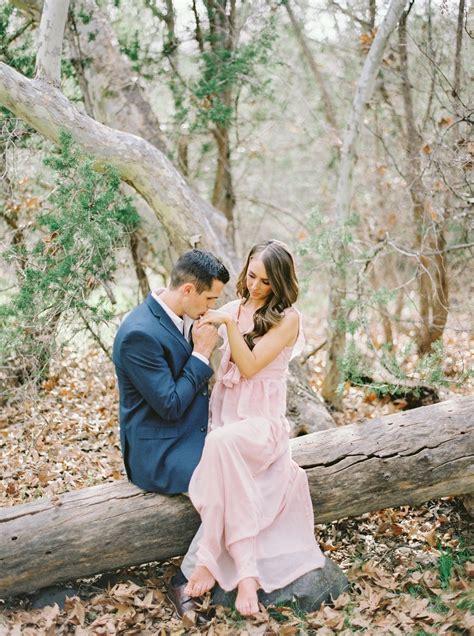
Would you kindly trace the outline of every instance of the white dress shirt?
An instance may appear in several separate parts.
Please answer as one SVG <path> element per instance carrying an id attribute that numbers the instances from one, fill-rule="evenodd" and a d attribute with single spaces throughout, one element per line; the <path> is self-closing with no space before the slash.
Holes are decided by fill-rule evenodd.
<path id="1" fill-rule="evenodd" d="M 170 318 L 180 332 L 189 343 L 190 339 L 190 333 L 194 320 L 184 313 L 183 319 L 175 313 L 160 297 L 161 293 L 165 290 L 161 288 L 155 291 L 152 291 L 152 296 L 160 305 Z M 192 354 L 206 364 L 209 365 L 209 359 L 197 352 L 193 351 Z"/>

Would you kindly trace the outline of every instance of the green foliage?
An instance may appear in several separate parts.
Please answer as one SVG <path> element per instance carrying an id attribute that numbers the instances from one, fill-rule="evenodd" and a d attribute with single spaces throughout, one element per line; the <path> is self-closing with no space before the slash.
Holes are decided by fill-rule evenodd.
<path id="1" fill-rule="evenodd" d="M 308 237 L 299 243 L 297 251 L 302 256 L 307 256 L 311 255 L 320 267 L 327 268 L 331 265 L 336 264 L 339 268 L 346 268 L 348 264 L 352 262 L 352 255 L 350 249 L 354 241 L 354 228 L 359 224 L 360 220 L 358 216 L 354 214 L 349 216 L 339 229 L 336 229 L 333 220 L 315 207 L 310 211 L 308 219 Z M 341 253 L 340 246 L 345 249 Z"/>
<path id="2" fill-rule="evenodd" d="M 451 575 L 453 564 L 452 552 L 449 548 L 445 551 L 441 551 L 441 554 L 438 560 L 438 572 L 442 588 L 447 589 Z"/>
<path id="3" fill-rule="evenodd" d="M 80 19 L 84 25 L 88 25 L 92 18 L 92 14 L 87 12 L 83 6 L 80 6 L 80 8 L 77 14 L 77 15 Z"/>
<path id="4" fill-rule="evenodd" d="M 35 69 L 35 56 L 31 41 L 31 27 L 23 33 L 21 29 L 15 31 L 12 25 L 12 21 L 16 14 L 16 10 L 11 4 L 7 3 L 0 7 L 0 59 L 13 68 L 28 77 L 33 77 Z"/>
<path id="5" fill-rule="evenodd" d="M 258 78 L 258 69 L 270 63 L 274 42 L 277 37 L 273 17 L 264 28 L 249 42 L 233 50 L 228 49 L 218 35 L 209 33 L 207 39 L 211 46 L 209 50 L 205 50 L 201 55 L 201 77 L 191 85 L 192 101 L 197 107 L 192 129 L 205 129 L 212 123 L 228 129 L 232 124 L 235 114 L 235 107 L 234 103 L 235 95 L 243 86 L 248 86 L 253 95 L 268 94 L 270 84 L 268 80 L 264 81 Z"/>
<path id="6" fill-rule="evenodd" d="M 83 156 L 68 134 L 61 133 L 59 152 L 44 161 L 56 175 L 55 186 L 47 202 L 34 221 L 36 239 L 31 246 L 23 242 L 14 244 L 3 256 L 17 267 L 18 289 L 0 307 L 0 316 L 5 326 L 0 337 L 0 359 L 2 364 L 10 363 L 17 367 L 17 382 L 40 381 L 47 372 L 50 356 L 57 346 L 56 339 L 60 325 L 78 331 L 85 325 L 89 328 L 111 317 L 111 304 L 104 292 L 116 269 L 115 254 L 117 248 L 127 243 L 129 233 L 139 225 L 139 218 L 129 198 L 123 196 L 120 190 L 121 180 L 116 171 L 108 165 L 99 173 L 94 158 Z"/>
<path id="7" fill-rule="evenodd" d="M 444 376 L 442 367 L 445 356 L 444 346 L 442 340 L 439 340 L 433 343 L 431 353 L 421 358 L 418 362 L 416 369 L 422 377 L 425 377 L 428 382 L 434 385 L 441 386 L 448 386 L 449 383 Z"/>
<path id="8" fill-rule="evenodd" d="M 453 572 L 456 566 L 463 566 L 466 562 L 470 561 L 473 555 L 471 550 L 464 546 L 461 541 L 459 548 L 453 551 L 451 547 L 443 548 L 439 545 L 440 555 L 438 561 L 438 573 L 442 588 L 446 589 L 449 585 Z"/>
<path id="9" fill-rule="evenodd" d="M 140 30 L 127 28 L 118 34 L 118 38 L 120 51 L 128 57 L 131 62 L 132 69 L 137 73 L 141 74 L 144 79 L 151 80 L 155 79 L 155 72 L 160 73 L 160 67 L 156 68 L 161 62 L 160 57 L 150 53 L 150 46 L 143 43 L 142 35 Z"/>
<path id="10" fill-rule="evenodd" d="M 141 69 L 142 63 L 138 63 L 140 60 L 140 53 L 141 49 L 140 44 L 139 34 L 138 30 L 135 30 L 120 39 L 120 49 L 133 63 L 132 65 L 135 71 L 140 71 Z"/>
<path id="11" fill-rule="evenodd" d="M 343 380 L 338 389 L 342 393 L 344 381 L 349 381 L 356 385 L 366 385 L 368 380 L 370 377 L 370 369 L 367 363 L 367 359 L 362 356 L 353 339 L 350 339 L 346 345 L 343 357 L 339 362 L 339 366 Z"/>

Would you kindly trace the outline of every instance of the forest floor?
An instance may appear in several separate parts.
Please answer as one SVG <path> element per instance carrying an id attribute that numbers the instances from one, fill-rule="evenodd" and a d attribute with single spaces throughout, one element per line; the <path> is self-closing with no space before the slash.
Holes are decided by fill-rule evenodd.
<path id="1" fill-rule="evenodd" d="M 107 634 L 173 635 L 203 633 L 219 635 L 314 634 L 321 636 L 358 633 L 379 635 L 474 634 L 474 586 L 473 525 L 458 497 L 428 502 L 415 509 L 407 506 L 366 514 L 360 517 L 316 526 L 316 534 L 323 551 L 341 566 L 351 582 L 351 589 L 330 605 L 324 605 L 316 612 L 304 614 L 295 607 L 275 607 L 264 610 L 254 618 L 245 621 L 234 611 L 218 607 L 214 617 L 207 627 L 200 630 L 194 626 L 192 617 L 177 618 L 165 596 L 166 583 L 179 564 L 179 559 L 121 570 L 111 575 L 76 582 L 63 607 L 56 604 L 34 609 L 34 597 L 23 596 L 3 602 L 0 617 L 0 636 L 73 634 L 77 636 Z M 117 419 L 117 395 L 112 364 L 102 352 L 90 351 L 86 356 L 66 350 L 37 397 L 28 396 L 3 408 L 0 418 L 0 473 L 0 505 L 9 506 L 42 497 L 52 497 L 62 492 L 123 478 Z M 343 413 L 337 416 L 338 425 L 387 414 L 403 407 L 353 387 L 346 387 Z M 445 390 L 442 399 L 473 392 L 473 386 L 464 386 Z M 321 369 L 316 355 L 313 382 L 318 387 Z M 463 349 L 472 352 L 472 343 L 466 342 Z"/>

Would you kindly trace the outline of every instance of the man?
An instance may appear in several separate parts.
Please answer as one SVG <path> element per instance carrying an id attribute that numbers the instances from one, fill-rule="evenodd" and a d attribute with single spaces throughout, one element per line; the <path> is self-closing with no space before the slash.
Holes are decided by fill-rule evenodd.
<path id="1" fill-rule="evenodd" d="M 214 306 L 224 286 L 229 281 L 229 273 L 222 263 L 209 252 L 195 249 L 185 253 L 178 260 L 173 269 L 169 286 L 165 289 L 153 292 L 126 317 L 118 331 L 114 342 L 113 357 L 118 380 L 120 399 L 120 424 L 121 446 L 128 478 L 144 490 L 170 494 L 187 492 L 191 476 L 200 459 L 207 430 L 208 418 L 208 381 L 213 373 L 208 361 L 218 339 L 215 326 L 192 324 Z M 179 573 L 170 589 L 170 597 L 180 613 L 192 608 L 192 600 L 184 598 L 183 590 L 186 579 Z"/>
<path id="2" fill-rule="evenodd" d="M 213 307 L 229 277 L 227 270 L 218 259 L 208 252 L 200 250 L 191 250 L 180 257 L 173 268 L 169 288 L 152 293 L 128 315 L 120 327 L 114 341 L 113 358 L 119 383 L 121 444 L 127 475 L 132 482 L 145 490 L 169 494 L 186 492 L 193 472 L 200 458 L 207 430 L 208 414 L 208 394 L 207 383 L 212 374 L 209 357 L 217 342 L 217 332 L 214 326 L 196 324 L 191 335 L 190 330 L 193 322 Z"/>

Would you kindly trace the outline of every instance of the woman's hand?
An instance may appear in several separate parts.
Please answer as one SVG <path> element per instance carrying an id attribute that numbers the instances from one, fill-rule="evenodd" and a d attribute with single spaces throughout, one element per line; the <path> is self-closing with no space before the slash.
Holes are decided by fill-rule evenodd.
<path id="1" fill-rule="evenodd" d="M 205 315 L 199 320 L 199 325 L 208 324 L 220 325 L 224 324 L 227 325 L 232 319 L 230 315 L 222 311 L 209 309 Z"/>

